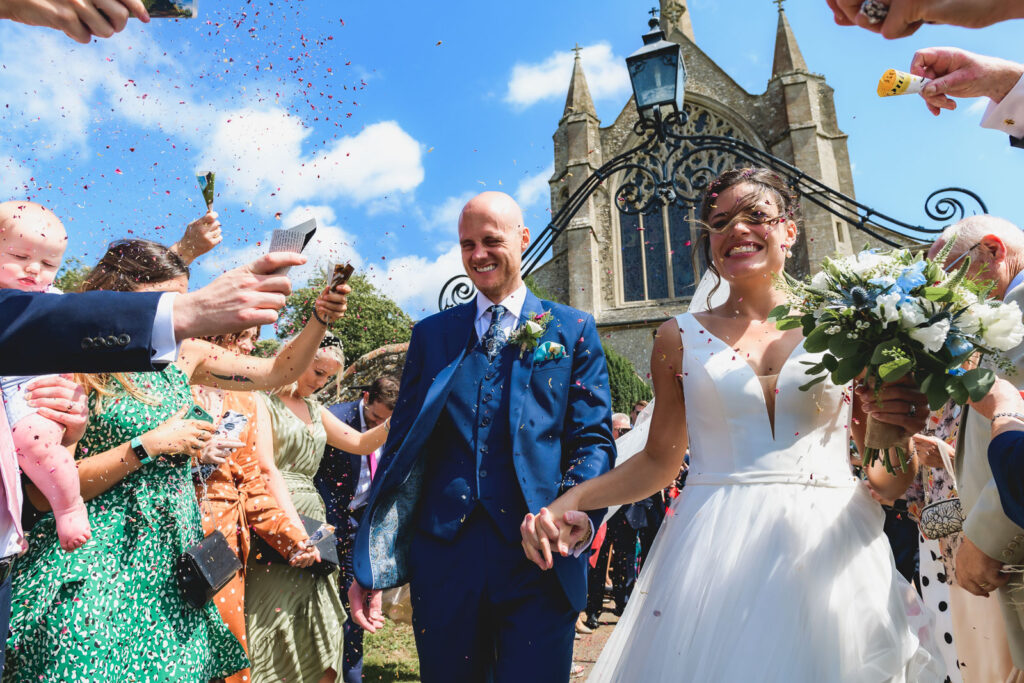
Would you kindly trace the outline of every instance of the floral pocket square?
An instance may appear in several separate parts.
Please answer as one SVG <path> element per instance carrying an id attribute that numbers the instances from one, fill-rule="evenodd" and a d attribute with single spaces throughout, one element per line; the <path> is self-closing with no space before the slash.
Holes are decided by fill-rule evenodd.
<path id="1" fill-rule="evenodd" d="M 556 342 L 547 341 L 539 345 L 534 352 L 534 362 L 537 363 L 564 358 L 568 355 L 564 346 Z"/>

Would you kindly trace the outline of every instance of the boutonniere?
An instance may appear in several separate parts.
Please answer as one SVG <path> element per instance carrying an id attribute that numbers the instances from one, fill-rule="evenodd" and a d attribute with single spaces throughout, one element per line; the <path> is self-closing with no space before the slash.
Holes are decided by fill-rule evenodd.
<path id="1" fill-rule="evenodd" d="M 552 320 L 552 315 L 548 310 L 541 314 L 535 314 L 513 331 L 508 340 L 508 344 L 515 344 L 519 346 L 520 350 L 520 358 L 524 357 L 527 352 L 532 350 L 538 346 L 539 340 L 545 332 L 548 324 Z"/>

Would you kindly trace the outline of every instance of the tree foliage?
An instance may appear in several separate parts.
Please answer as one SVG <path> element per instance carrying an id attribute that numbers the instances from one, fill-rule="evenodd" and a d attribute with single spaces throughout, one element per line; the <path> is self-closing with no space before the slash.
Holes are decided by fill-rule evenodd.
<path id="1" fill-rule="evenodd" d="M 637 401 L 644 400 L 649 400 L 654 396 L 650 388 L 637 373 L 630 361 L 607 345 L 602 344 L 608 367 L 613 411 L 629 414 Z"/>
<path id="2" fill-rule="evenodd" d="M 53 285 L 62 292 L 75 292 L 91 271 L 92 268 L 83 264 L 79 258 L 71 257 L 65 260 L 53 283 Z"/>
<path id="3" fill-rule="evenodd" d="M 347 361 L 354 361 L 363 355 L 384 345 L 405 342 L 410 339 L 413 321 L 395 302 L 371 284 L 364 274 L 356 274 L 348 281 L 353 290 L 348 297 L 348 308 L 345 316 L 331 325 L 331 331 L 342 340 Z M 326 270 L 311 278 L 306 286 L 293 292 L 282 312 L 277 333 L 282 338 L 297 334 L 312 316 L 315 301 L 326 285 L 327 279 Z"/>

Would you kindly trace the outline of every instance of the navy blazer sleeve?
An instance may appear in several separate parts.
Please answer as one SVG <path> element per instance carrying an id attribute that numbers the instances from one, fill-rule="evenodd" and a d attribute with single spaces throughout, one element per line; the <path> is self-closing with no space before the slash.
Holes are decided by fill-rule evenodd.
<path id="1" fill-rule="evenodd" d="M 607 364 L 593 317 L 587 314 L 581 335 L 573 352 L 573 365 L 562 447 L 568 456 L 568 465 L 562 481 L 562 491 L 584 481 L 600 476 L 614 466 L 616 452 L 611 430 L 611 398 Z M 602 509 L 588 512 L 596 530 L 601 523 L 606 510 Z"/>
<path id="2" fill-rule="evenodd" d="M 0 375 L 32 375 L 66 372 L 112 372 L 153 370 L 151 342 L 160 293 L 91 292 L 60 295 L 22 292 L 15 290 L 0 290 Z"/>
<path id="3" fill-rule="evenodd" d="M 1024 431 L 1009 431 L 1001 434 L 990 442 L 988 453 L 990 466 L 1004 512 L 1009 519 L 1019 526 L 1024 527 Z"/>

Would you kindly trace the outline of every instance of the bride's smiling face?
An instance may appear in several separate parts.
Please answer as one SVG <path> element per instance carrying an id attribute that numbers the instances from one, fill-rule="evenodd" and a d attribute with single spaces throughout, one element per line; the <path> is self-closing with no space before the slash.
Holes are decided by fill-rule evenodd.
<path id="1" fill-rule="evenodd" d="M 735 281 L 753 277 L 766 277 L 773 273 L 781 273 L 784 269 L 787 250 L 796 241 L 797 229 L 795 222 L 788 218 L 779 198 L 774 193 L 751 183 L 740 183 L 720 192 L 707 220 L 710 231 L 709 240 L 712 259 L 722 278 L 728 281 Z"/>

